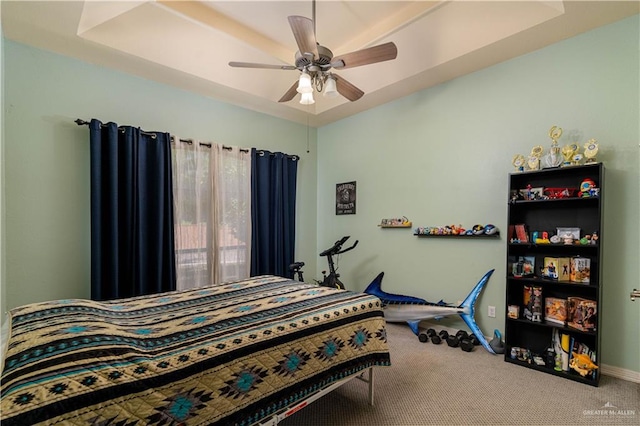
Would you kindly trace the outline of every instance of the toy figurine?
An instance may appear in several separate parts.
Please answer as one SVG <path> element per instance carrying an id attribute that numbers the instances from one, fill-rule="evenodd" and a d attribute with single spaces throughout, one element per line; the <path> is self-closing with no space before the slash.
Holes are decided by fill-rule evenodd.
<path id="1" fill-rule="evenodd" d="M 598 235 L 596 231 L 594 231 L 591 237 L 591 244 L 597 244 L 598 239 Z"/>
<path id="2" fill-rule="evenodd" d="M 532 322 L 542 322 L 542 287 L 533 287 L 533 293 L 531 297 L 532 303 Z"/>
<path id="3" fill-rule="evenodd" d="M 580 374 L 581 376 L 585 376 L 594 370 L 599 368 L 591 359 L 587 354 L 579 354 L 575 352 L 572 352 L 572 357 L 570 363 L 570 367 Z"/>
<path id="4" fill-rule="evenodd" d="M 595 182 L 591 179 L 587 178 L 582 181 L 582 182 L 580 186 L 580 193 L 581 197 L 586 198 L 593 196 L 593 195 L 596 192 L 592 190 L 596 188 L 596 186 Z"/>

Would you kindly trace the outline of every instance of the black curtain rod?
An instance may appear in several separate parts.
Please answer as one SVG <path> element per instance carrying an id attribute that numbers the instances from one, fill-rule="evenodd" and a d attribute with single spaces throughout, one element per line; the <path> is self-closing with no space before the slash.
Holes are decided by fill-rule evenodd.
<path id="1" fill-rule="evenodd" d="M 78 125 L 89 125 L 90 122 L 77 118 L 74 122 Z M 193 139 L 179 139 L 180 142 L 189 144 L 193 144 Z M 296 155 L 292 155 L 284 154 L 295 161 L 299 160 L 299 157 Z M 211 148 L 212 144 L 208 143 L 202 143 L 202 141 L 199 145 Z M 143 134 L 151 136 L 154 138 L 157 136 L 155 134 L 142 131 Z M 257 152 L 260 156 L 264 156 L 266 152 L 262 150 L 257 150 Z M 240 149 L 240 152 L 244 153 L 248 153 L 251 151 L 247 149 Z M 223 145 L 223 149 L 230 150 L 234 149 L 232 147 Z M 175 141 L 175 137 L 171 136 L 171 142 Z M 270 155 L 275 155 L 275 153 L 270 153 Z M 105 126 L 102 123 L 101 126 Z"/>
<path id="2" fill-rule="evenodd" d="M 81 119 L 76 119 L 75 122 L 78 125 L 87 125 L 87 126 L 91 123 Z M 144 135 L 150 136 L 152 139 L 156 139 L 156 134 L 154 133 L 142 131 L 140 132 Z M 121 125 L 120 127 L 119 125 L 118 129 L 124 132 L 124 130 Z M 101 123 L 101 127 L 104 127 L 105 125 Z"/>
<path id="3" fill-rule="evenodd" d="M 297 161 L 301 158 L 299 156 L 295 155 L 283 154 L 287 157 L 295 161 Z M 259 156 L 263 156 L 268 153 L 267 152 L 263 150 L 256 150 Z M 276 155 L 276 153 L 270 152 L 269 151 L 269 155 L 272 156 Z"/>
<path id="4" fill-rule="evenodd" d="M 190 145 L 194 143 L 192 139 L 181 139 L 180 137 L 179 141 L 183 143 L 186 143 Z M 204 143 L 200 142 L 199 145 L 202 146 L 206 147 L 211 148 L 212 144 L 210 143 Z M 245 153 L 249 153 L 250 151 L 251 150 L 239 148 L 240 152 Z M 234 148 L 232 147 L 223 145 L 222 148 L 226 150 L 231 150 Z M 175 138 L 171 135 L 171 141 L 175 143 Z"/>

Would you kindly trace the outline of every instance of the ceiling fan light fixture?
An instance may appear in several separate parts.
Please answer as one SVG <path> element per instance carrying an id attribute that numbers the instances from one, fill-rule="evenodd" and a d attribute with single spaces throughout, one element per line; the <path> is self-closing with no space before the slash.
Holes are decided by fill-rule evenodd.
<path id="1" fill-rule="evenodd" d="M 310 105 L 315 103 L 312 92 L 305 92 L 307 93 L 302 93 L 301 96 L 300 104 L 306 105 Z"/>
<path id="2" fill-rule="evenodd" d="M 300 76 L 297 89 L 296 88 L 297 92 L 302 94 L 309 93 L 313 92 L 313 88 L 311 82 L 311 78 L 309 74 L 305 72 L 303 72 Z"/>
<path id="3" fill-rule="evenodd" d="M 336 81 L 332 75 L 329 75 L 326 80 L 326 84 L 323 96 L 329 98 L 334 98 L 338 96 L 338 94 L 336 86 Z"/>

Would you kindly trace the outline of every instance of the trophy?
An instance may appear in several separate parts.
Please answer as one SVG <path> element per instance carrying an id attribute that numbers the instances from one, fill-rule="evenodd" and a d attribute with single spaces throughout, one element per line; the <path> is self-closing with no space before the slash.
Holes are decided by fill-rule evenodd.
<path id="1" fill-rule="evenodd" d="M 575 144 L 570 144 L 563 147 L 562 150 L 562 154 L 564 158 L 563 166 L 568 166 L 572 164 L 572 160 L 577 153 L 578 153 L 579 149 L 578 145 L 574 143 Z"/>
<path id="2" fill-rule="evenodd" d="M 595 163 L 596 161 L 596 156 L 598 152 L 598 144 L 596 140 L 597 139 L 590 139 L 589 141 L 585 143 L 584 148 L 585 148 L 584 155 L 587 159 L 585 163 L 586 164 Z"/>
<path id="3" fill-rule="evenodd" d="M 557 140 L 561 137 L 562 133 L 562 128 L 556 126 L 552 126 L 549 132 L 549 135 L 552 140 L 552 144 L 549 153 L 545 156 L 544 161 L 544 168 L 548 168 L 557 167 L 562 163 L 562 159 L 560 155 L 560 150 Z"/>
<path id="4" fill-rule="evenodd" d="M 515 154 L 512 160 L 512 164 L 514 165 L 516 171 L 520 171 L 518 172 L 524 171 L 524 168 L 525 160 L 524 156 L 520 154 Z"/>
<path id="5" fill-rule="evenodd" d="M 583 159 L 583 154 L 577 153 L 572 157 L 572 165 L 579 165 L 581 160 Z"/>
<path id="6" fill-rule="evenodd" d="M 538 170 L 540 167 L 540 158 L 542 155 L 543 151 L 543 147 L 539 145 L 533 147 L 531 152 L 529 155 L 527 164 L 530 170 Z"/>

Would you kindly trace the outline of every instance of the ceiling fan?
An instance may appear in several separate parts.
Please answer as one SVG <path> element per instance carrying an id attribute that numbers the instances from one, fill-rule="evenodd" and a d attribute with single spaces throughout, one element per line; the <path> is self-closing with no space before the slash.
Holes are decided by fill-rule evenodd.
<path id="1" fill-rule="evenodd" d="M 297 93 L 302 93 L 300 104 L 314 104 L 313 93 L 314 89 L 320 92 L 324 91 L 324 95 L 328 97 L 334 97 L 339 94 L 351 101 L 356 101 L 363 96 L 364 92 L 340 76 L 333 73 L 330 69 L 344 69 L 391 60 L 397 58 L 397 46 L 391 42 L 359 50 L 334 57 L 332 52 L 326 47 L 321 45 L 316 41 L 315 28 L 315 0 L 312 1 L 313 20 L 302 16 L 289 16 L 288 20 L 299 50 L 295 54 L 295 65 L 277 65 L 243 62 L 229 62 L 230 67 L 269 69 L 298 70 L 302 73 L 299 78 L 277 102 L 286 102 L 292 100 Z"/>

